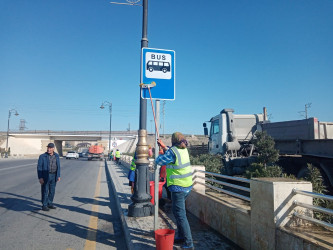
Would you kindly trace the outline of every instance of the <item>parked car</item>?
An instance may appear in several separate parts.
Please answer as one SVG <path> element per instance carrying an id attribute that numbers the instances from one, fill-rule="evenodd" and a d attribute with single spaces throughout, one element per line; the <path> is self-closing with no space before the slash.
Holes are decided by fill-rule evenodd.
<path id="1" fill-rule="evenodd" d="M 66 159 L 72 159 L 70 158 L 79 159 L 79 154 L 77 152 L 73 151 L 68 151 L 66 155 Z"/>
<path id="2" fill-rule="evenodd" d="M 79 156 L 84 158 L 88 157 L 88 153 L 89 153 L 88 149 L 84 149 L 84 151 L 83 149 L 81 153 L 79 153 Z"/>

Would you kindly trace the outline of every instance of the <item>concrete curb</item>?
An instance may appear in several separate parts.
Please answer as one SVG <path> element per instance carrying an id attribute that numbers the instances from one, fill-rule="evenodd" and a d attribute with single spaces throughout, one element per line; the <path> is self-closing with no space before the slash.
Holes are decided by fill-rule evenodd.
<path id="1" fill-rule="evenodd" d="M 123 231 L 126 242 L 127 249 L 133 249 L 133 245 L 131 239 L 129 230 L 126 222 L 125 217 L 123 213 L 115 186 L 115 185 L 111 177 L 107 162 L 107 160 L 105 160 L 105 168 L 107 181 L 110 183 L 114 197 L 116 197 L 116 204 L 118 212 L 119 213 L 122 224 Z"/>
<path id="2" fill-rule="evenodd" d="M 119 212 L 124 233 L 128 249 L 134 249 L 138 250 L 141 249 L 146 250 L 155 249 L 154 224 L 154 216 L 140 217 L 130 217 L 127 215 L 128 211 L 128 205 L 132 202 L 130 198 L 131 194 L 131 190 L 128 184 L 127 174 L 127 170 L 129 170 L 130 166 L 127 162 L 121 162 L 121 165 L 117 165 L 110 162 L 106 162 L 107 175 L 109 179 L 111 187 L 113 190 L 109 192 L 115 195 L 117 202 L 116 206 Z M 176 227 L 170 218 L 170 214 L 164 213 L 159 209 L 160 218 L 159 223 L 159 228 L 174 228 Z"/>
<path id="3" fill-rule="evenodd" d="M 131 190 L 128 184 L 127 171 L 130 167 L 130 163 L 122 161 L 120 165 L 112 164 L 114 163 L 105 161 L 106 175 L 112 191 L 110 189 L 110 195 L 115 195 L 117 209 L 119 213 L 125 238 L 127 247 L 129 250 L 133 249 L 138 250 L 152 250 L 156 249 L 156 244 L 154 234 L 154 216 L 140 217 L 130 217 L 127 215 L 128 211 L 128 205 L 132 202 L 130 198 L 131 194 Z M 208 226 L 199 221 L 197 218 L 189 213 L 187 215 L 191 228 L 194 246 L 197 249 L 240 249 L 230 244 L 229 241 L 219 235 Z M 172 211 L 172 207 L 171 203 L 166 203 L 163 207 L 159 208 L 159 219 L 158 228 L 163 229 L 176 229 L 175 220 Z M 175 243 L 173 249 L 179 249 L 179 245 Z"/>

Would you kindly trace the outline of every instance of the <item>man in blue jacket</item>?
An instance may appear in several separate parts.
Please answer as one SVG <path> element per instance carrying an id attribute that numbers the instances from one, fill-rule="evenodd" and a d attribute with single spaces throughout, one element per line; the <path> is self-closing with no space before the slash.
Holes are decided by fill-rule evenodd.
<path id="1" fill-rule="evenodd" d="M 37 168 L 37 172 L 39 181 L 41 185 L 41 191 L 42 211 L 49 211 L 49 209 L 53 209 L 57 208 L 53 205 L 53 201 L 55 193 L 56 182 L 60 181 L 60 159 L 58 154 L 54 152 L 54 144 L 50 142 L 47 146 L 47 152 L 39 156 Z"/>

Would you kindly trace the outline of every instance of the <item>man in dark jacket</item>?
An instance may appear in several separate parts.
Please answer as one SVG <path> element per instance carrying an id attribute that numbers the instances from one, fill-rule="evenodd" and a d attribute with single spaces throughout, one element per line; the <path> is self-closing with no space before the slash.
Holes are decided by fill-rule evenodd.
<path id="1" fill-rule="evenodd" d="M 57 208 L 53 205 L 53 201 L 55 193 L 56 182 L 60 181 L 60 159 L 58 154 L 54 152 L 54 144 L 50 142 L 47 146 L 47 152 L 39 156 L 37 168 L 37 172 L 39 181 L 41 185 L 41 191 L 42 211 L 49 211 L 49 209 L 53 209 Z"/>

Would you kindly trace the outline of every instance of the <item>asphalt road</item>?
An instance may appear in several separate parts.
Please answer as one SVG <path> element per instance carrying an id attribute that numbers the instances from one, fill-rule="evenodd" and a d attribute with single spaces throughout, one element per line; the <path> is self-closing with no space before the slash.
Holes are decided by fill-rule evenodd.
<path id="1" fill-rule="evenodd" d="M 40 185 L 38 181 L 36 168 L 38 159 L 10 159 L 0 159 L 0 250 L 13 249 L 118 249 L 126 249 L 125 241 L 117 209 L 106 179 L 104 162 L 98 161 L 89 161 L 80 158 L 79 160 L 71 160 L 61 159 L 61 181 L 57 183 L 54 203 L 57 208 L 47 212 L 41 210 L 40 193 Z"/>

